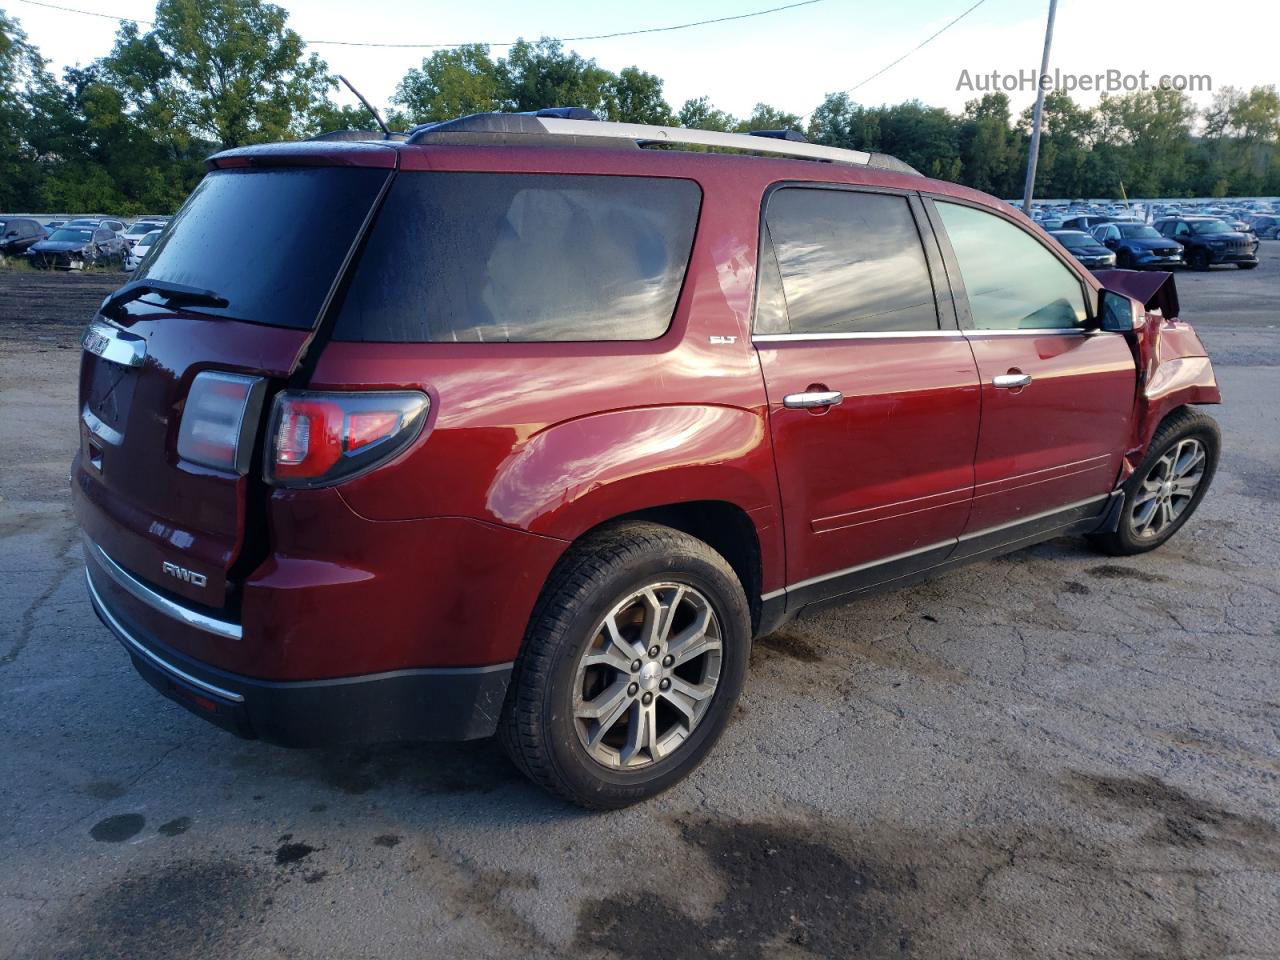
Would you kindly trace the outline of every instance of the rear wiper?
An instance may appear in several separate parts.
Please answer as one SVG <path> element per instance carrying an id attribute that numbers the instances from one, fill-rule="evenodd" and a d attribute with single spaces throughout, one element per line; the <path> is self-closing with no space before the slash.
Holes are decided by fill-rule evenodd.
<path id="1" fill-rule="evenodd" d="M 217 307 L 225 307 L 229 305 L 229 301 L 213 291 L 165 280 L 143 278 L 126 284 L 104 299 L 99 310 L 102 314 L 109 317 L 118 317 L 120 310 L 124 305 L 140 298 L 149 293 L 157 293 L 169 302 L 176 303 Z"/>

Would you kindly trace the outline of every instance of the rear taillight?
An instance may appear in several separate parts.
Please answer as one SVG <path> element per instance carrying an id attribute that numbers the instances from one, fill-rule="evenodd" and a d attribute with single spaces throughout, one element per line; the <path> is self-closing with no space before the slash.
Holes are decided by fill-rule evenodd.
<path id="1" fill-rule="evenodd" d="M 200 465 L 244 474 L 248 472 L 253 446 L 253 438 L 259 419 L 266 382 L 261 378 L 205 370 L 196 375 L 189 390 L 179 429 L 177 451 L 182 459 Z"/>
<path id="2" fill-rule="evenodd" d="M 274 485 L 288 487 L 314 487 L 330 485 L 375 468 L 405 449 L 420 433 L 429 409 L 429 397 L 419 392 L 379 392 L 361 393 L 286 391 L 275 397 L 268 437 L 266 480 Z"/>

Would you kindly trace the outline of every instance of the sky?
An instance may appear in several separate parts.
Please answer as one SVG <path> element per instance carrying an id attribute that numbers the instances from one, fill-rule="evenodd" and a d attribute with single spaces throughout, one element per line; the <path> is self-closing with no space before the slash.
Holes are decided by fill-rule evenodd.
<path id="1" fill-rule="evenodd" d="M 666 99 L 676 108 L 687 99 L 706 95 L 720 108 L 744 116 L 760 101 L 806 117 L 827 93 L 853 88 L 963 13 L 976 0 L 820 0 L 809 5 L 734 22 L 638 36 L 569 43 L 569 47 L 614 71 L 633 64 L 664 78 Z M 1280 62 L 1272 52 L 1280 29 L 1280 4 L 1274 0 L 1239 0 L 1223 7 L 1230 14 L 1215 18 L 1203 0 L 1059 0 L 1050 67 L 1078 76 L 1116 70 L 1135 75 L 1146 69 L 1153 84 L 1161 74 L 1207 75 L 1212 89 L 1190 94 L 1199 104 L 1207 104 L 1216 89 L 1280 83 Z M 613 4 L 575 0 L 527 2 L 392 0 L 357 5 L 348 0 L 282 0 L 294 29 L 306 39 L 404 43 L 492 42 L 495 58 L 507 52 L 500 42 L 543 36 L 567 37 L 670 25 L 770 8 L 788 0 L 651 0 L 643 4 Z M 1049 0 L 988 0 L 923 48 L 851 94 L 856 101 L 871 105 L 915 99 L 957 111 L 981 93 L 979 76 L 997 71 L 1006 76 L 1038 68 Z M 0 0 L 57 71 L 66 65 L 86 64 L 109 51 L 117 24 L 110 20 L 41 8 L 19 0 Z M 431 50 L 353 48 L 316 43 L 309 46 L 378 105 L 387 105 L 404 71 L 419 64 Z M 64 6 L 147 20 L 155 5 L 145 0 L 49 0 Z M 1034 88 L 1009 91 L 1015 114 L 1034 100 Z M 1076 91 L 1078 102 L 1096 103 L 1097 93 Z M 354 102 L 343 90 L 338 102 Z"/>

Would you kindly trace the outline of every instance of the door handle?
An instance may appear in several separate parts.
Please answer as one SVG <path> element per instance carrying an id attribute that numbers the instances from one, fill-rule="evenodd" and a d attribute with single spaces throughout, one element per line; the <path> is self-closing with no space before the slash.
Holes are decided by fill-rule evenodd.
<path id="1" fill-rule="evenodd" d="M 783 406 L 790 409 L 809 409 L 833 406 L 842 402 L 844 396 L 838 391 L 822 391 L 790 394 L 783 397 Z"/>
<path id="2" fill-rule="evenodd" d="M 1007 389 L 1020 388 L 1028 385 L 1032 383 L 1032 378 L 1029 374 L 1021 373 L 1014 374 L 999 375 L 995 376 L 992 381 L 993 386 L 997 388 Z"/>

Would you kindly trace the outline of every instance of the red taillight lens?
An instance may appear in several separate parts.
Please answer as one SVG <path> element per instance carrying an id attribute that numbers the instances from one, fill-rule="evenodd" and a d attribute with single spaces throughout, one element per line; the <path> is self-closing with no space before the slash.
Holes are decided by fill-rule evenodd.
<path id="1" fill-rule="evenodd" d="M 243 474 L 248 471 L 253 445 L 253 434 L 257 426 L 266 382 L 261 378 L 205 370 L 196 375 L 188 392 L 178 433 L 177 452 L 186 461 L 214 468 Z"/>
<path id="2" fill-rule="evenodd" d="M 276 397 L 272 415 L 265 479 L 278 486 L 313 487 L 333 484 L 367 471 L 387 461 L 409 445 L 419 434 L 429 409 L 429 399 L 419 392 L 333 393 L 286 391 Z"/>

